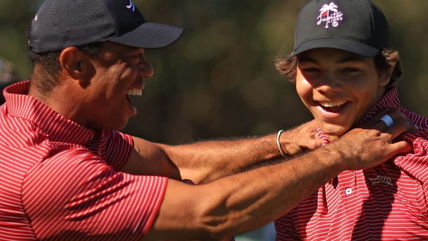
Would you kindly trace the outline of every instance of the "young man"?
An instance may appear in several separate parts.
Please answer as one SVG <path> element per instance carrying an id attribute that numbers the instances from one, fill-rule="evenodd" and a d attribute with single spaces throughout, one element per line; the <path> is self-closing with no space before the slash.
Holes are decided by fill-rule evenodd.
<path id="1" fill-rule="evenodd" d="M 381 10 L 368 0 L 349 1 L 329 0 L 314 0 L 307 3 L 300 12 L 296 26 L 295 47 L 290 56 L 277 59 L 277 69 L 295 83 L 297 92 L 303 102 L 313 115 L 319 127 L 318 138 L 329 144 L 329 135 L 342 136 L 355 126 L 372 121 L 376 114 L 385 110 L 396 109 L 403 113 L 413 126 L 413 130 L 402 135 L 398 139 L 412 143 L 413 151 L 395 156 L 384 163 L 369 169 L 343 171 L 285 215 L 276 221 L 277 240 L 428 240 L 428 118 L 413 113 L 401 107 L 397 89 L 393 86 L 401 74 L 398 51 L 388 49 L 388 26 L 387 21 Z M 390 122 L 389 118 L 383 118 L 386 123 Z"/>
<path id="2" fill-rule="evenodd" d="M 404 120 L 397 111 L 390 113 L 395 124 L 387 126 L 377 119 L 368 129 L 356 128 L 336 142 L 291 160 L 237 174 L 245 168 L 265 161 L 292 155 L 304 148 L 316 148 L 320 142 L 313 139 L 312 122 L 280 135 L 232 141 L 216 141 L 177 146 L 170 146 L 151 142 L 119 132 L 137 111 L 127 96 L 143 94 L 144 79 L 153 76 L 153 70 L 144 57 L 145 48 L 163 48 L 178 39 L 182 32 L 181 28 L 146 21 L 130 0 L 46 0 L 33 19 L 29 36 L 30 52 L 34 65 L 31 81 L 25 81 L 8 86 L 5 91 L 6 104 L 0 107 L 0 240 L 223 240 L 229 236 L 259 227 L 275 219 L 340 172 L 374 166 L 399 153 L 412 148 L 404 141 L 392 143 L 392 139 L 406 129 Z M 194 183 L 204 185 L 189 185 L 190 180 Z"/>

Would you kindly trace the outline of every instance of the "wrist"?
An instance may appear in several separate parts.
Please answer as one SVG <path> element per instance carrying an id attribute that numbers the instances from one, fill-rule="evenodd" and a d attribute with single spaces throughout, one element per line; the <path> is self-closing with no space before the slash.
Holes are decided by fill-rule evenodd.
<path id="1" fill-rule="evenodd" d="M 304 148 L 298 144 L 296 140 L 298 140 L 299 136 L 292 130 L 288 130 L 284 131 L 280 130 L 277 133 L 277 143 L 276 141 L 278 151 L 280 156 L 288 158 L 297 154 L 303 151 Z"/>
<path id="2" fill-rule="evenodd" d="M 285 152 L 282 146 L 281 141 L 281 136 L 283 132 L 284 134 L 284 130 L 280 129 L 277 133 L 276 140 L 276 144 L 279 152 L 281 156 L 285 158 L 287 157 Z"/>
<path id="3" fill-rule="evenodd" d="M 340 146 L 336 143 L 330 143 L 320 148 L 321 153 L 320 154 L 321 159 L 320 160 L 325 162 L 325 163 L 333 168 L 339 172 L 343 171 L 348 169 L 347 164 L 348 163 L 349 163 L 348 157 L 345 152 L 342 151 Z"/>

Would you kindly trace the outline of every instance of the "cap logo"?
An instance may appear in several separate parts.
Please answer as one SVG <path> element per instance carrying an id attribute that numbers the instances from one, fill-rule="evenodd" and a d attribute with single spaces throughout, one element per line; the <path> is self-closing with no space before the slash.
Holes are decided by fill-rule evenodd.
<path id="1" fill-rule="evenodd" d="M 343 20 L 343 13 L 338 10 L 338 6 L 334 3 L 332 2 L 328 4 L 324 4 L 319 11 L 320 13 L 318 17 L 317 18 L 318 20 L 317 25 L 321 25 L 324 21 L 325 25 L 325 29 L 329 28 L 330 23 L 332 27 L 337 27 L 339 26 L 339 22 Z"/>
<path id="2" fill-rule="evenodd" d="M 135 4 L 130 0 L 129 1 L 129 5 L 126 5 L 126 9 L 127 8 L 131 10 L 133 11 L 131 12 L 135 12 Z"/>

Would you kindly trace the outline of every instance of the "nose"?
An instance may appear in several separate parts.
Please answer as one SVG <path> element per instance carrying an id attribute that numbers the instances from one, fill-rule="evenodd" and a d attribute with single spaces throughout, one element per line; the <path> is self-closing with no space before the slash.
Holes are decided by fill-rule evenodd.
<path id="1" fill-rule="evenodd" d="M 144 59 L 141 63 L 139 67 L 139 74 L 144 78 L 151 78 L 153 76 L 154 72 L 154 70 L 150 63 Z"/>
<path id="2" fill-rule="evenodd" d="M 312 80 L 312 84 L 315 88 L 322 89 L 327 89 L 325 90 L 332 89 L 338 89 L 340 88 L 342 84 L 340 78 L 333 72 L 325 72 L 321 74 L 317 80 L 313 81 Z"/>

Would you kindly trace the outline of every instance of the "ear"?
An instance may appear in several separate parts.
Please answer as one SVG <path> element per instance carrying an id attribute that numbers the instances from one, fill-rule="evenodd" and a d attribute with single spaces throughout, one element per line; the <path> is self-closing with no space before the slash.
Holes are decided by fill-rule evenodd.
<path id="1" fill-rule="evenodd" d="M 79 79 L 79 77 L 81 74 L 82 70 L 81 66 L 82 62 L 82 55 L 79 50 L 75 47 L 68 47 L 64 49 L 60 53 L 59 57 L 59 61 L 62 71 L 64 71 L 71 77 L 75 79 Z"/>
<path id="2" fill-rule="evenodd" d="M 89 85 L 90 76 L 93 74 L 93 68 L 92 63 L 89 57 L 81 51 L 75 47 L 67 47 L 61 51 L 59 57 L 59 61 L 61 68 L 62 72 L 71 78 L 79 81 L 79 84 L 84 87 Z"/>
<path id="3" fill-rule="evenodd" d="M 396 65 L 396 62 L 392 62 L 394 63 L 390 63 L 387 69 L 381 73 L 380 72 L 379 81 L 379 86 L 384 87 L 389 83 L 394 69 Z"/>

